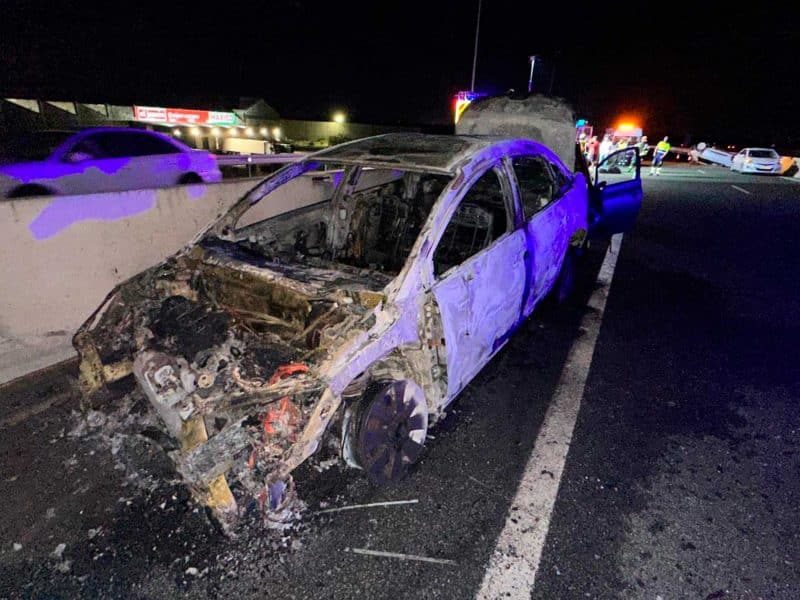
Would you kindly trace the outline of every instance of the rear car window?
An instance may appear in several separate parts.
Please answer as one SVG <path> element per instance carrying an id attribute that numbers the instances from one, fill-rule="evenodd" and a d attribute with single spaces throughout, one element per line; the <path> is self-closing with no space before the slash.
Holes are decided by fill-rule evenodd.
<path id="1" fill-rule="evenodd" d="M 763 150 L 749 150 L 749 156 L 755 158 L 779 158 L 776 152 L 772 150 L 765 149 Z"/>

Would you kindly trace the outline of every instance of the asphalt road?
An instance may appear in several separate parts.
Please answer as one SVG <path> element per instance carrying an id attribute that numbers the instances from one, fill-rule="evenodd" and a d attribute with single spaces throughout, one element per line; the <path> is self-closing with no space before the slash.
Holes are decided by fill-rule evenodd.
<path id="1" fill-rule="evenodd" d="M 606 247 L 596 245 L 583 269 L 574 303 L 537 313 L 468 388 L 431 435 L 424 458 L 409 477 L 391 489 L 375 490 L 354 470 L 303 468 L 296 479 L 307 508 L 295 526 L 283 531 L 245 522 L 232 540 L 223 536 L 191 500 L 150 438 L 114 435 L 141 412 L 141 406 L 116 405 L 113 412 L 82 419 L 74 389 L 75 365 L 63 365 L 26 382 L 0 387 L 0 489 L 5 503 L 0 515 L 0 598 L 475 598 L 500 533 L 508 520 L 545 519 L 549 524 L 532 598 L 771 598 L 800 599 L 800 379 L 795 350 L 800 328 L 800 263 L 794 240 L 800 239 L 800 181 L 733 174 L 718 167 L 666 166 L 659 177 L 644 175 L 645 199 L 636 229 L 623 239 L 553 512 L 531 517 L 513 501 L 572 345 L 586 333 L 580 326 Z M 318 514 L 318 510 L 385 501 L 416 502 Z M 363 549 L 431 558 L 433 562 L 360 554 Z"/>

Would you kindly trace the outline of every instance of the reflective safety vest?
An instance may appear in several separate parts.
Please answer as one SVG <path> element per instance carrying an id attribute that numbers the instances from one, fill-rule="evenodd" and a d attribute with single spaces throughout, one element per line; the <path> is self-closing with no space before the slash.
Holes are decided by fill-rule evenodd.
<path id="1" fill-rule="evenodd" d="M 656 145 L 656 147 L 655 151 L 659 153 L 663 153 L 665 154 L 670 150 L 671 146 L 669 143 L 662 140 Z"/>

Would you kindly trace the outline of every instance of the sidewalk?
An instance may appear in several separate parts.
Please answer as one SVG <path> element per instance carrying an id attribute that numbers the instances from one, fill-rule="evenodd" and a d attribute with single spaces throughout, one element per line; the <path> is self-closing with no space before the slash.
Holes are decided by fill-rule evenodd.
<path id="1" fill-rule="evenodd" d="M 16 339 L 0 338 L 0 385 L 30 373 L 76 356 L 76 352 L 71 344 L 71 334 L 67 332 L 54 333 L 47 336 Z"/>

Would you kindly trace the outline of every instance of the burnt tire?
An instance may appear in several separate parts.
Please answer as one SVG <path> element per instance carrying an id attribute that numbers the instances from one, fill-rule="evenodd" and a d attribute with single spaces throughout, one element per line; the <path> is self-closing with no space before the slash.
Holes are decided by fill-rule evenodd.
<path id="1" fill-rule="evenodd" d="M 359 464 L 374 485 L 382 487 L 401 480 L 422 454 L 427 433 L 428 415 L 424 394 L 417 384 L 409 380 L 379 382 L 369 386 L 361 400 L 357 417 L 357 429 L 355 439 L 355 453 Z"/>

